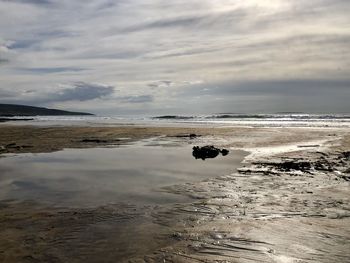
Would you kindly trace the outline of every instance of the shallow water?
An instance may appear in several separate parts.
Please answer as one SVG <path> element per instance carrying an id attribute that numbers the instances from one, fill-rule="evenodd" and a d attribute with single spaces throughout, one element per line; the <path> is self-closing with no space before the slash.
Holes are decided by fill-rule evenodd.
<path id="1" fill-rule="evenodd" d="M 0 159 L 0 199 L 31 200 L 58 206 L 97 206 L 107 204 L 124 202 L 136 204 L 166 204 L 191 201 L 188 197 L 167 193 L 161 188 L 169 185 L 202 180 L 232 173 L 239 166 L 245 154 L 240 151 L 231 151 L 229 155 L 203 161 L 194 159 L 192 155 L 192 145 L 185 145 L 170 141 L 146 140 L 134 144 L 117 147 L 105 148 L 77 149 L 67 149 L 62 151 L 51 153 L 11 155 Z"/>

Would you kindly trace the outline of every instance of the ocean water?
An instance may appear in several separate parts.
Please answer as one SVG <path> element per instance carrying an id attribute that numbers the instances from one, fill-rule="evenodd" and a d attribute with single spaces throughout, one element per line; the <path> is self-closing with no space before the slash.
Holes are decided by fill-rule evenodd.
<path id="1" fill-rule="evenodd" d="M 24 122 L 5 122 L 8 123 L 21 125 L 25 124 L 34 125 L 79 125 L 104 126 L 127 125 L 139 125 L 162 126 L 234 126 L 257 127 L 337 127 L 350 128 L 350 114 L 307 114 L 297 113 L 293 114 L 289 113 L 273 114 L 236 114 L 226 113 L 224 114 L 200 115 L 180 115 L 150 116 L 61 116 L 34 116 L 32 120 Z M 18 117 L 22 119 L 27 117 Z"/>

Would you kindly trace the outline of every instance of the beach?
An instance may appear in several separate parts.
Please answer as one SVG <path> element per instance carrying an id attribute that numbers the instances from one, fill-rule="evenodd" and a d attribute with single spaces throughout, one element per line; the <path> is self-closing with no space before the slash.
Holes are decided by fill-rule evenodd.
<path id="1" fill-rule="evenodd" d="M 314 263 L 350 263 L 350 44 L 350 1 L 338 0 L 294 1 L 290 0 L 249 1 L 178 0 L 174 1 L 50 0 L 0 0 L 0 263 Z"/>
<path id="2" fill-rule="evenodd" d="M 16 156 L 24 156 L 22 162 L 26 160 L 28 154 L 52 154 L 72 149 L 81 151 L 98 148 L 132 147 L 139 142 L 171 152 L 174 147 L 188 147 L 188 158 L 193 159 L 190 147 L 209 145 L 227 149 L 237 156 L 238 167 L 232 166 L 232 170 L 194 181 L 183 179 L 169 185 L 159 187 L 158 192 L 178 196 L 175 202 L 161 203 L 141 203 L 123 200 L 89 205 L 52 205 L 42 197 L 29 199 L 4 196 L 0 202 L 0 262 L 348 262 L 350 258 L 350 207 L 349 203 L 350 157 L 350 130 L 346 127 L 235 127 L 206 125 L 142 126 L 135 125 L 93 126 L 38 126 L 18 124 L 12 125 L 4 123 L 0 127 L 0 160 L 5 162 Z M 12 179 L 2 175 L 0 179 L 1 188 L 8 184 Z M 235 151 L 243 151 L 242 157 Z"/>

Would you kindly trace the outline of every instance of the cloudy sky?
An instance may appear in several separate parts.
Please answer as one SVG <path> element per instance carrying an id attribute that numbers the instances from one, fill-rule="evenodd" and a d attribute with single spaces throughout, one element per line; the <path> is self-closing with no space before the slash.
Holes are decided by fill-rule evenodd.
<path id="1" fill-rule="evenodd" d="M 76 110 L 83 110 L 100 114 L 168 114 L 236 112 L 279 112 L 283 111 L 324 112 L 350 112 L 350 0 L 194 0 L 28 0 L 0 0 L 0 103 L 16 103 Z"/>

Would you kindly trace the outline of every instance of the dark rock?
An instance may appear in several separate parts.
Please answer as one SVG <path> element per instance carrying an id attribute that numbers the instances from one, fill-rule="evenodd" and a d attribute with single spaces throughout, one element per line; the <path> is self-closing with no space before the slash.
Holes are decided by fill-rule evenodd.
<path id="1" fill-rule="evenodd" d="M 207 158 L 214 158 L 218 156 L 220 152 L 220 150 L 219 149 L 214 147 L 215 146 L 202 146 L 204 147 L 195 146 L 193 147 L 193 151 L 192 155 L 197 159 L 201 158 L 200 159 L 204 160 Z"/>
<path id="2" fill-rule="evenodd" d="M 28 148 L 33 148 L 33 146 L 29 145 L 22 145 L 19 147 L 25 148 L 23 149 Z"/>
<path id="3" fill-rule="evenodd" d="M 204 160 L 208 158 L 213 158 L 217 157 L 220 153 L 224 156 L 225 156 L 230 152 L 226 149 L 222 149 L 222 150 L 211 145 L 212 146 L 207 145 L 209 146 L 198 147 L 200 146 L 195 146 L 194 145 L 192 154 L 196 159 L 200 159 Z"/>
<path id="4" fill-rule="evenodd" d="M 172 236 L 174 239 L 181 240 L 183 237 L 182 233 L 176 232 L 172 234 Z"/>
<path id="5" fill-rule="evenodd" d="M 225 149 L 222 149 L 221 152 L 222 155 L 225 156 L 229 153 L 229 150 Z"/>
<path id="6" fill-rule="evenodd" d="M 325 159 L 321 159 L 323 160 L 316 161 L 314 164 L 315 171 L 316 170 L 324 171 L 328 171 L 330 172 L 334 171 L 333 167 L 334 166 Z"/>
<path id="7" fill-rule="evenodd" d="M 303 172 L 308 171 L 310 170 L 312 166 L 310 162 L 304 161 L 284 161 L 286 162 L 276 163 L 258 163 L 267 166 L 272 166 L 281 171 L 288 172 L 292 170 L 303 171 Z"/>
<path id="8" fill-rule="evenodd" d="M 346 181 L 350 181 L 350 176 L 349 176 L 344 175 L 340 177 Z"/>
<path id="9" fill-rule="evenodd" d="M 252 163 L 255 164 L 261 164 L 265 166 L 271 166 L 275 168 L 280 171 L 286 172 L 295 171 L 300 171 L 310 173 L 310 170 L 315 169 L 313 170 L 328 172 L 332 172 L 336 169 L 334 168 L 339 164 L 338 160 L 337 163 L 330 161 L 322 155 L 318 160 L 314 161 L 289 160 L 283 161 L 285 162 L 276 163 L 272 162 L 271 164 L 270 162 L 264 163 Z"/>
<path id="10" fill-rule="evenodd" d="M 8 144 L 4 146 L 0 146 L 0 151 L 6 151 L 10 149 L 13 150 L 20 150 L 24 149 L 31 148 L 34 146 L 28 145 L 18 145 L 15 143 L 11 143 L 9 144 Z"/>
<path id="11" fill-rule="evenodd" d="M 174 137 L 181 138 L 188 138 L 193 139 L 197 137 L 199 137 L 202 135 L 197 135 L 193 133 L 189 134 L 183 134 L 177 135 Z"/>
<path id="12" fill-rule="evenodd" d="M 81 140 L 81 142 L 88 143 L 105 143 L 109 142 L 107 140 L 95 139 L 85 139 Z"/>
<path id="13" fill-rule="evenodd" d="M 280 170 L 291 171 L 289 170 L 294 170 L 307 171 L 311 169 L 311 163 L 306 161 L 298 162 L 289 161 L 282 163 L 278 165 L 278 167 Z"/>
<path id="14" fill-rule="evenodd" d="M 317 151 L 317 153 L 327 157 L 330 155 L 328 154 L 323 152 Z"/>
<path id="15" fill-rule="evenodd" d="M 344 152 L 340 154 L 340 158 L 343 158 L 349 160 L 350 158 L 350 151 L 345 151 L 347 152 Z"/>

